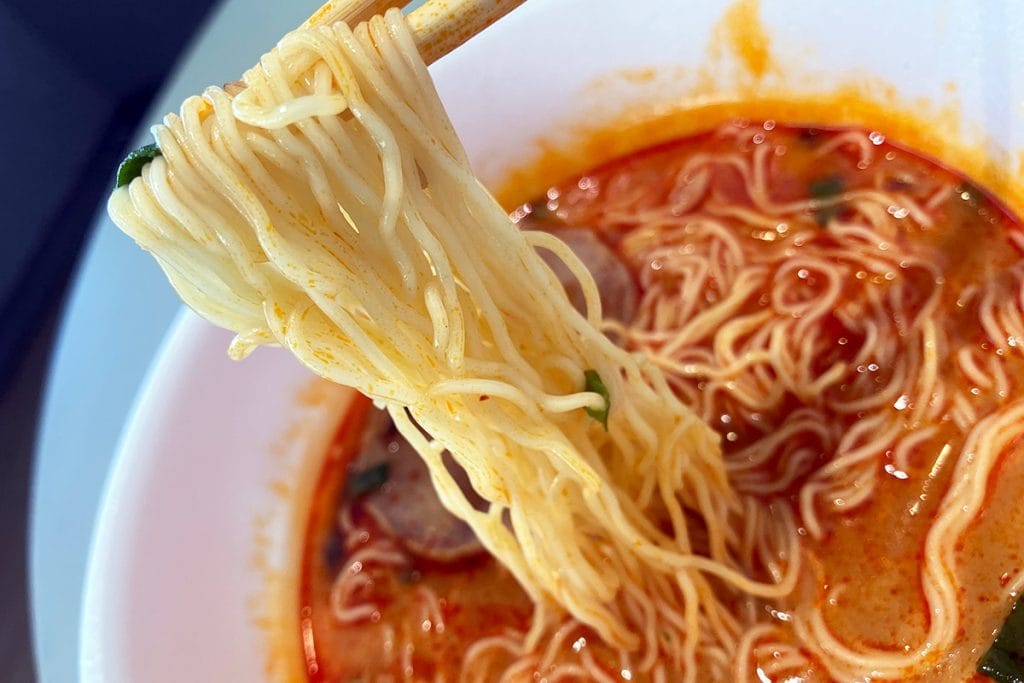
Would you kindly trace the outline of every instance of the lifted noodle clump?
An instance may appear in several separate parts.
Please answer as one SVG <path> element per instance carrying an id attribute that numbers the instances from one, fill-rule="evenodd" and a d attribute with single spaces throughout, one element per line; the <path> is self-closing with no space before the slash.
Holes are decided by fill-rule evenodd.
<path id="1" fill-rule="evenodd" d="M 520 232 L 474 176 L 401 16 L 394 11 L 351 30 L 344 24 L 293 31 L 241 79 L 246 87 L 234 96 L 211 87 L 152 129 L 162 154 L 146 166 L 139 178 L 114 193 L 108 207 L 116 223 L 156 257 L 182 299 L 205 318 L 238 334 L 229 352 L 240 359 L 262 344 L 282 345 L 320 376 L 358 389 L 386 407 L 401 432 L 424 458 L 444 506 L 470 525 L 487 549 L 509 568 L 537 605 L 531 643 L 558 624 L 565 611 L 619 648 L 646 652 L 695 678 L 698 646 L 735 648 L 741 630 L 719 596 L 727 592 L 773 598 L 790 593 L 796 581 L 799 554 L 791 514 L 782 514 L 784 571 L 765 584 L 742 573 L 741 540 L 728 522 L 743 506 L 730 488 L 716 435 L 673 394 L 661 371 L 642 356 L 621 350 L 602 334 L 599 294 L 591 276 L 564 244 L 543 233 Z M 586 317 L 575 311 L 537 249 L 553 251 L 578 277 L 587 305 Z M 488 509 L 476 511 L 441 462 L 445 448 L 465 470 Z M 595 370 L 611 398 L 607 428 L 588 414 L 609 409 L 601 394 L 583 389 L 587 370 Z"/>

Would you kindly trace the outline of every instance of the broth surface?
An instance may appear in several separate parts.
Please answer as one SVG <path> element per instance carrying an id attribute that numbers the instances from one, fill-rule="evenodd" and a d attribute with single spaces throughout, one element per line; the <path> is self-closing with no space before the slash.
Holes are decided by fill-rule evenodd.
<path id="1" fill-rule="evenodd" d="M 890 652 L 910 651 L 926 638 L 931 619 L 920 576 L 926 536 L 975 426 L 1024 398 L 1019 381 L 1024 375 L 1024 315 L 1024 230 L 999 202 L 955 172 L 865 130 L 788 127 L 771 121 L 736 121 L 709 132 L 635 154 L 548 189 L 546 196 L 511 212 L 524 229 L 588 228 L 627 265 L 638 291 L 634 318 L 610 329 L 625 345 L 653 354 L 682 398 L 719 432 L 734 488 L 769 519 L 774 505 L 796 510 L 805 562 L 799 587 L 782 602 L 736 600 L 736 614 L 774 629 L 773 643 L 750 649 L 750 670 L 762 680 L 829 680 L 830 674 L 794 631 L 794 621 L 816 611 L 844 645 Z M 364 401 L 346 417 L 324 468 L 307 535 L 302 588 L 303 645 L 311 682 L 329 683 L 362 680 L 458 680 L 465 662 L 480 680 L 495 680 L 518 661 L 517 642 L 529 627 L 533 605 L 508 572 L 484 552 L 449 561 L 424 557 L 367 511 L 364 491 L 353 491 L 361 433 L 372 408 Z M 956 548 L 960 625 L 951 649 L 929 655 L 928 680 L 965 680 L 1005 617 L 1022 567 L 1024 464 L 1015 437 L 1007 442 L 989 479 L 985 503 Z M 585 628 L 570 622 L 546 643 L 541 657 L 513 680 L 573 680 L 573 673 L 603 671 L 610 681 L 650 679 Z M 755 577 L 772 573 L 770 558 L 748 568 Z M 856 232 L 866 216 L 885 229 Z M 780 364 L 778 348 L 792 354 L 792 369 Z M 757 336 L 772 325 L 780 330 L 778 339 Z M 858 239 L 863 247 L 851 255 L 847 244 Z"/>

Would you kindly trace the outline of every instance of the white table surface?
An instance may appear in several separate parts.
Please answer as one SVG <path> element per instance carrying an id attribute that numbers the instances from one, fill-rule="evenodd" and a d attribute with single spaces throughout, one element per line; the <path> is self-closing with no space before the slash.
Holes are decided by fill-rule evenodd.
<path id="1" fill-rule="evenodd" d="M 75 277 L 52 358 L 39 430 L 30 516 L 29 578 L 37 670 L 43 683 L 65 683 L 78 679 L 79 622 L 83 580 L 93 526 L 107 475 L 126 416 L 158 345 L 180 305 L 155 262 L 115 228 L 101 206 Z M 234 80 L 284 33 L 299 24 L 321 4 L 321 0 L 224 0 L 198 33 L 151 110 L 137 136 L 137 144 L 149 143 L 148 125 L 208 84 Z"/>

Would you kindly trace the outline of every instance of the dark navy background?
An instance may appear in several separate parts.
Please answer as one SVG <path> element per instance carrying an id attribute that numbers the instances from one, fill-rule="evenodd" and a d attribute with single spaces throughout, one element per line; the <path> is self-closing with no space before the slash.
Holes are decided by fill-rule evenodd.
<path id="1" fill-rule="evenodd" d="M 0 0 L 0 549 L 0 678 L 11 683 L 34 681 L 26 573 L 26 527 L 33 449 L 43 380 L 67 286 L 96 210 L 110 189 L 112 173 L 146 109 L 190 39 L 214 4 L 214 0 L 177 0 L 171 3 L 117 0 Z"/>

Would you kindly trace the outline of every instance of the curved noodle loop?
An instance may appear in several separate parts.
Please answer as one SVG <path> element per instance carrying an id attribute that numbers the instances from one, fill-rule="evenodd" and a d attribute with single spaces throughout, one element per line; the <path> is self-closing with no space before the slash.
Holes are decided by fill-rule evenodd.
<path id="1" fill-rule="evenodd" d="M 664 161 L 670 172 L 619 183 L 602 169 L 566 188 L 556 219 L 601 233 L 640 281 L 640 301 L 633 321 L 603 321 L 598 287 L 580 259 L 551 233 L 519 229 L 475 178 L 400 14 L 395 11 L 352 30 L 343 23 L 289 33 L 231 92 L 211 87 L 152 129 L 162 154 L 109 200 L 109 211 L 117 224 L 155 256 L 182 299 L 204 317 L 237 333 L 229 354 L 241 359 L 260 345 L 281 345 L 324 378 L 355 387 L 381 405 L 425 462 L 440 500 L 514 576 L 533 602 L 532 620 L 479 637 L 462 651 L 462 680 L 651 680 L 898 679 L 930 673 L 963 631 L 957 547 L 983 506 L 987 483 L 1001 455 L 1020 444 L 1024 421 L 1017 376 L 1024 360 L 1024 236 L 995 234 L 995 218 L 978 226 L 1006 243 L 1006 253 L 981 268 L 935 263 L 956 236 L 939 218 L 973 195 L 941 172 L 929 180 L 872 168 L 879 134 L 835 130 L 819 143 L 787 137 L 811 166 L 834 164 L 836 154 L 866 173 L 847 189 L 839 176 L 818 178 L 818 189 L 793 188 L 795 173 L 772 173 L 786 145 L 738 123 L 707 134 L 715 144 Z M 857 590 L 845 567 L 852 546 L 831 542 L 885 506 L 880 491 L 905 495 L 916 486 L 899 519 L 908 525 L 922 612 L 892 649 L 844 633 L 837 605 Z M 342 518 L 347 560 L 330 589 L 329 608 L 336 624 L 364 625 L 381 619 L 380 587 L 408 562 L 397 544 Z M 419 621 L 438 634 L 447 626 L 438 593 L 421 585 L 410 590 Z M 578 280 L 586 314 L 578 313 L 537 248 L 557 257 Z M 412 672 L 412 629 L 384 625 L 402 671 Z M 441 459 L 446 450 L 467 474 L 473 491 L 465 493 Z M 597 634 L 605 643 L 564 658 L 565 650 Z M 595 371 L 611 399 L 587 388 Z M 613 329 L 626 350 L 606 338 L 602 326 Z M 600 199 L 572 207 L 571 194 Z M 855 537 L 852 552 L 864 554 L 867 541 Z M 609 410 L 607 427 L 590 415 Z"/>
<path id="2" fill-rule="evenodd" d="M 740 565 L 740 541 L 728 526 L 741 504 L 729 485 L 715 434 L 679 401 L 657 367 L 611 343 L 599 330 L 600 306 L 593 283 L 586 282 L 588 317 L 575 313 L 554 275 L 492 197 L 476 181 L 399 13 L 393 12 L 353 31 L 344 24 L 292 32 L 242 78 L 246 88 L 234 97 L 211 87 L 152 129 L 163 155 L 145 167 L 142 177 L 114 193 L 108 207 L 116 223 L 156 257 L 181 297 L 202 316 L 238 334 L 229 351 L 239 359 L 261 344 L 285 345 L 308 367 L 329 379 L 356 388 L 386 406 L 399 429 L 423 457 L 444 505 L 471 526 L 488 550 L 504 563 L 538 604 L 557 605 L 619 647 L 665 655 L 664 614 L 672 614 L 671 655 L 693 680 L 699 640 L 736 637 L 711 580 L 754 595 L 779 596 L 792 589 L 798 567 L 798 548 L 784 547 L 789 559 L 768 558 L 780 571 L 761 584 Z M 444 448 L 460 463 L 489 509 L 476 511 L 441 462 Z M 585 370 L 595 369 L 611 394 L 608 430 L 581 409 L 605 407 L 601 395 L 582 390 Z M 536 634 L 557 623 L 557 610 L 538 608 Z M 359 586 L 340 586 L 339 605 Z M 571 263 L 572 272 L 587 273 L 581 263 Z"/>
<path id="3" fill-rule="evenodd" d="M 960 593 L 965 585 L 955 551 L 981 509 L 986 483 L 1000 455 L 1011 452 L 1022 427 L 1013 369 L 1024 343 L 1024 273 L 1020 227 L 992 229 L 1000 256 L 973 270 L 950 268 L 940 247 L 964 238 L 955 231 L 992 224 L 991 213 L 972 216 L 966 226 L 936 223 L 971 197 L 942 176 L 923 180 L 871 161 L 876 143 L 862 130 L 833 133 L 813 151 L 797 150 L 816 157 L 852 150 L 863 173 L 854 187 L 829 200 L 775 201 L 787 173 L 769 171 L 796 136 L 779 138 L 776 147 L 763 131 L 735 123 L 709 134 L 722 151 L 658 156 L 672 187 L 650 186 L 618 199 L 614 174 L 593 173 L 587 182 L 605 191 L 598 202 L 569 190 L 558 203 L 564 220 L 591 225 L 615 239 L 641 281 L 643 293 L 636 321 L 612 329 L 664 369 L 673 388 L 710 424 L 720 425 L 726 439 L 724 456 L 730 481 L 744 499 L 788 498 L 796 504 L 806 566 L 814 569 L 844 513 L 877 514 L 868 508 L 886 506 L 876 493 L 886 480 L 905 481 L 915 494 L 907 505 L 906 517 L 919 519 L 917 531 L 902 538 L 921 547 L 909 549 L 925 607 L 921 629 L 891 649 L 857 643 L 834 624 L 840 594 L 853 583 L 842 561 L 811 579 L 820 587 L 812 595 L 784 600 L 796 639 L 836 680 L 897 679 L 926 674 L 957 641 L 963 625 Z M 735 676 L 746 681 L 759 648 L 786 651 L 785 638 L 758 645 L 774 627 L 757 623 L 743 635 Z M 842 202 L 822 226 L 814 213 Z M 806 653 L 778 656 L 800 667 Z M 687 196 L 683 206 L 671 202 L 674 196 Z M 907 495 L 890 487 L 885 496 Z"/>

